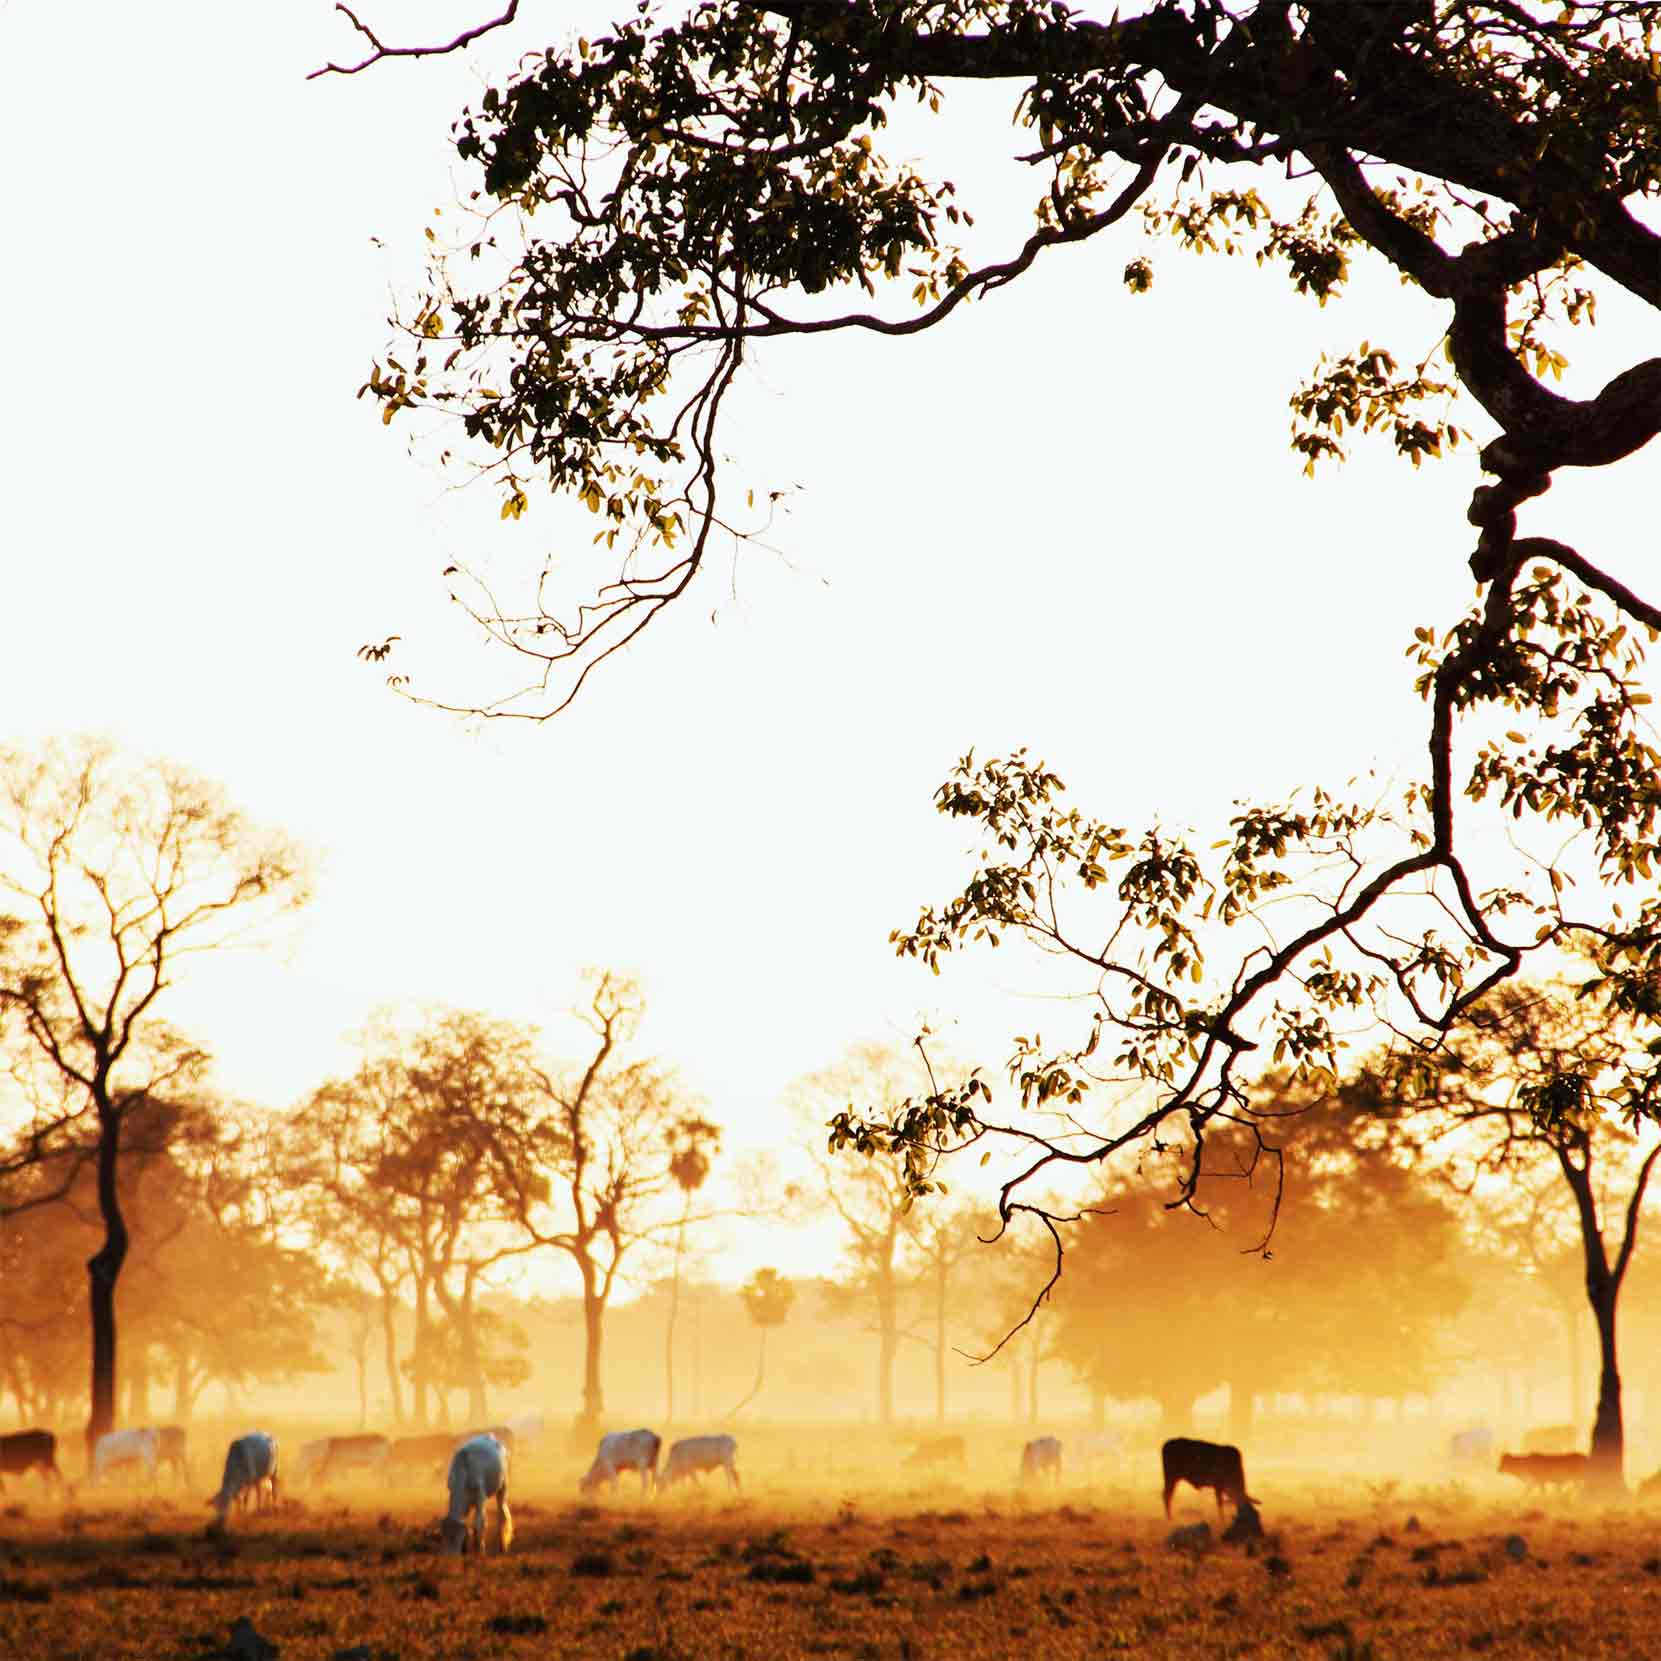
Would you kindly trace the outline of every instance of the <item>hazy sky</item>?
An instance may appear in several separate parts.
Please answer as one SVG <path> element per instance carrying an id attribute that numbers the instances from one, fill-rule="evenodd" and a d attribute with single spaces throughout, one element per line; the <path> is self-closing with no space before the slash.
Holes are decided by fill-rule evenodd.
<path id="1" fill-rule="evenodd" d="M 347 1059 L 339 1041 L 379 1002 L 424 998 L 557 1023 L 585 963 L 638 971 L 653 1001 L 648 1036 L 749 1146 L 777 1138 L 779 1089 L 859 1037 L 908 1034 L 929 1015 L 965 1050 L 996 1060 L 1011 1032 L 1038 1026 L 1018 958 L 968 957 L 939 980 L 892 957 L 886 934 L 962 880 L 962 843 L 929 798 L 957 756 L 1027 744 L 1057 767 L 1087 809 L 1118 822 L 1223 825 L 1233 798 L 1410 765 L 1423 729 L 1404 652 L 1416 623 L 1448 623 L 1467 595 L 1472 449 L 1416 473 L 1366 442 L 1348 467 L 1310 484 L 1287 448 L 1287 397 L 1318 356 L 1373 338 L 1415 358 L 1435 344 L 1434 314 L 1379 271 L 1322 311 L 1270 273 L 1158 248 L 1153 293 L 1130 297 L 1117 274 L 1143 247 L 1138 229 L 1063 256 L 924 339 L 784 344 L 758 356 L 726 434 L 738 485 L 793 489 L 769 552 L 721 553 L 693 594 L 551 725 L 468 725 L 405 705 L 353 654 L 361 643 L 401 633 L 399 668 L 458 698 L 508 672 L 469 640 L 438 576 L 455 557 L 507 573 L 590 529 L 543 506 L 504 527 L 490 486 L 462 491 L 353 395 L 386 345 L 390 294 L 417 276 L 430 212 L 455 200 L 449 121 L 542 28 L 597 29 L 609 7 L 531 5 L 522 26 L 473 54 L 306 82 L 305 71 L 360 45 L 323 0 L 267 7 L 98 8 L 13 0 L 0 9 L 0 124 L 13 182 L 0 284 L 8 322 L 0 529 L 5 627 L 0 683 L 6 737 L 89 728 L 192 764 L 324 854 L 318 897 L 283 954 L 212 966 L 177 1006 L 240 1093 L 284 1105 Z M 1619 468 L 1560 478 L 1523 520 L 1635 575 L 1655 546 L 1655 446 Z M 1012 88 L 965 99 L 968 154 L 926 168 L 956 179 L 991 239 L 1006 192 Z M 1617 294 L 1571 345 L 1575 391 L 1661 347 Z M 438 37 L 490 7 L 365 3 L 389 38 Z"/>

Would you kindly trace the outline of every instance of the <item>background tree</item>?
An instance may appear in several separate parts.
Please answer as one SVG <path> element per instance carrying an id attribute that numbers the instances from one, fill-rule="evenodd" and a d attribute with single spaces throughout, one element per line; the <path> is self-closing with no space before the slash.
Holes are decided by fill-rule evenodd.
<path id="1" fill-rule="evenodd" d="M 545 1202 L 550 1191 L 545 1169 L 559 1156 L 558 1136 L 539 1116 L 541 1078 L 527 1030 L 466 1011 L 437 1011 L 411 1032 L 384 1018 L 365 1033 L 365 1059 L 354 1076 L 322 1085 L 298 1116 L 291 1145 L 293 1179 L 319 1196 L 321 1240 L 330 1239 L 331 1214 L 340 1214 L 346 1246 L 373 1272 L 381 1293 L 390 1373 L 395 1289 L 408 1277 L 416 1322 L 408 1368 L 415 1423 L 426 1424 L 429 1391 L 439 1386 L 438 1320 L 447 1323 L 446 1369 L 460 1366 L 467 1379 L 469 1419 L 487 1420 L 489 1374 L 480 1329 L 479 1298 L 491 1269 L 540 1245 L 522 1226 L 527 1210 Z M 401 1259 L 402 1275 L 392 1272 L 392 1256 Z"/>
<path id="2" fill-rule="evenodd" d="M 181 965 L 194 955 L 224 946 L 307 897 L 298 851 L 282 837 L 257 830 L 226 804 L 214 787 L 170 762 L 130 762 L 102 743 L 83 739 L 0 753 L 0 886 L 10 905 L 0 916 L 0 1016 L 8 1045 L 26 1049 L 41 1068 L 58 1073 L 66 1092 L 57 1121 L 33 1127 L 38 1136 L 87 1114 L 96 1124 L 98 1207 L 105 1237 L 88 1266 L 91 1333 L 89 1443 L 114 1423 L 117 1368 L 115 1290 L 130 1244 L 119 1191 L 122 1130 L 129 1118 L 154 1098 L 186 1093 L 206 1072 L 207 1054 L 162 1023 L 162 1001 Z"/>
<path id="3" fill-rule="evenodd" d="M 680 1301 L 681 1277 L 686 1232 L 694 1199 L 710 1174 L 713 1153 L 719 1144 L 719 1129 L 706 1121 L 694 1118 L 684 1122 L 676 1131 L 676 1145 L 670 1158 L 669 1175 L 682 1197 L 682 1210 L 675 1232 L 664 1343 L 665 1379 L 665 1425 L 674 1423 L 675 1391 L 674 1344 Z"/>
<path id="4" fill-rule="evenodd" d="M 535 54 L 456 124 L 456 154 L 499 213 L 466 251 L 501 257 L 440 262 L 400 323 L 409 340 L 366 384 L 388 422 L 410 408 L 456 418 L 456 452 L 495 472 L 507 518 L 527 512 L 536 483 L 591 509 L 613 559 L 596 591 L 564 591 L 539 561 L 520 601 L 457 583 L 483 631 L 526 662 L 530 715 L 562 707 L 588 673 L 694 585 L 713 531 L 750 529 L 722 493 L 720 418 L 743 364 L 781 337 L 915 334 L 1020 281 L 1055 249 L 1108 239 L 1131 294 L 1154 280 L 1147 236 L 1264 261 L 1321 304 L 1345 291 L 1353 262 L 1377 262 L 1418 290 L 1428 322 L 1411 347 L 1336 343 L 1292 396 L 1292 450 L 1308 469 L 1343 455 L 1346 429 L 1378 432 L 1415 465 L 1457 442 L 1456 414 L 1486 423 L 1467 563 L 1481 590 L 1475 606 L 1420 629 L 1413 651 L 1427 709 L 1423 771 L 1390 807 L 1326 795 L 1242 805 L 1220 857 L 1072 810 L 1055 775 L 1022 755 L 959 770 L 941 790 L 941 809 L 983 829 L 998 859 L 899 940 L 928 961 L 973 938 L 1023 936 L 1067 955 L 1095 997 L 1114 1063 L 1153 1090 L 1141 1119 L 1041 1147 L 1002 1197 L 1003 1221 L 1022 1186 L 1149 1141 L 1168 1122 L 1194 1132 L 1243 1103 L 1241 1060 L 1260 1045 L 1314 1077 L 1335 1067 L 1336 1021 L 1374 1001 L 1418 1030 L 1444 1034 L 1534 953 L 1578 936 L 1600 941 L 1606 970 L 1641 999 L 1661 948 L 1655 756 L 1642 721 L 1643 638 L 1661 613 L 1599 554 L 1518 530 L 1518 512 L 1564 468 L 1619 465 L 1661 431 L 1661 358 L 1635 360 L 1586 399 L 1547 386 L 1562 367 L 1561 326 L 1591 319 L 1600 292 L 1661 305 L 1661 237 L 1638 209 L 1661 191 L 1652 9 L 1637 0 L 1583 0 L 1560 14 L 1503 0 L 1151 0 L 1104 23 L 1030 0 L 876 5 L 864 0 L 720 0 L 689 17 L 647 9 L 608 35 Z M 941 111 L 961 84 L 1008 86 L 1032 212 L 976 225 L 946 123 L 884 145 L 896 110 Z M 1558 856 L 1517 860 L 1498 883 L 1466 864 L 1474 826 L 1495 809 L 1542 830 L 1583 823 L 1600 882 L 1566 885 Z M 878 1121 L 891 1148 L 949 1147 L 980 1129 L 1022 1134 L 955 1094 Z M 1099 1039 L 1092 1028 L 1041 1054 L 1017 1044 L 1013 1070 L 1037 1092 L 1077 1086 Z M 1206 920 L 1252 923 L 1247 946 L 1207 975 Z M 1077 918 L 1061 896 L 1072 881 L 1116 894 L 1120 920 Z M 1264 903 L 1296 885 L 1310 904 L 1269 914 Z M 1631 885 L 1637 901 L 1618 914 L 1608 889 Z M 1452 379 L 1431 367 L 1444 340 Z"/>
<path id="5" fill-rule="evenodd" d="M 1486 1176 L 1537 1176 L 1541 1165 L 1555 1169 L 1573 1203 L 1581 1251 L 1582 1283 L 1594 1319 L 1599 1351 L 1598 1400 L 1589 1449 L 1601 1483 L 1618 1486 L 1623 1478 L 1625 1440 L 1617 1334 L 1617 1302 L 1637 1244 L 1640 1209 L 1661 1145 L 1650 1120 L 1661 1077 L 1651 1021 L 1623 1014 L 1619 989 L 1593 982 L 1572 993 L 1566 988 L 1513 984 L 1495 990 L 1448 1045 L 1399 1066 L 1390 1084 L 1395 1103 L 1427 1147 L 1434 1145 L 1448 1160 L 1467 1189 Z M 1612 1168 L 1627 1171 L 1625 1204 L 1611 1250 L 1600 1211 L 1600 1187 Z"/>
<path id="6" fill-rule="evenodd" d="M 770 1266 L 756 1269 L 739 1290 L 739 1297 L 750 1320 L 758 1332 L 758 1362 L 755 1380 L 749 1392 L 727 1415 L 729 1420 L 734 1418 L 758 1396 L 764 1386 L 766 1342 L 768 1331 L 785 1323 L 795 1302 L 796 1294 L 793 1284 Z"/>
<path id="7" fill-rule="evenodd" d="M 678 1217 L 664 1214 L 663 1201 L 680 1186 L 676 1166 L 686 1175 L 685 1152 L 690 1142 L 709 1147 L 720 1132 L 698 1112 L 681 1104 L 672 1078 L 653 1060 L 622 1060 L 621 1049 L 635 1033 L 643 1004 L 634 982 L 608 972 L 596 976 L 589 1004 L 577 1016 L 593 1033 L 593 1047 L 582 1067 L 565 1072 L 541 1065 L 534 1070 L 540 1093 L 540 1128 L 551 1189 L 546 1203 L 527 1195 L 517 1217 L 530 1239 L 568 1255 L 577 1269 L 582 1291 L 585 1336 L 581 1418 L 584 1424 L 596 1424 L 604 1413 L 602 1369 L 605 1316 L 626 1256 L 640 1243 L 685 1227 L 692 1218 L 684 1202 Z"/>
<path id="8" fill-rule="evenodd" d="M 946 1423 L 947 1397 L 948 1318 L 952 1310 L 954 1272 L 976 1249 L 979 1230 L 993 1226 L 975 1206 L 961 1202 L 954 1207 L 912 1211 L 911 1233 L 914 1246 L 915 1286 L 922 1299 L 932 1334 L 929 1341 L 934 1357 L 935 1419 L 941 1427 Z"/>

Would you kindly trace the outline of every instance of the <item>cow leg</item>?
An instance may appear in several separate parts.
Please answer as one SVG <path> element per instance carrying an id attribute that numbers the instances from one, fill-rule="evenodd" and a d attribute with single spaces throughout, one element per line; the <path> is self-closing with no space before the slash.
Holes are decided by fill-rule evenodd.
<path id="1" fill-rule="evenodd" d="M 1171 1510 L 1172 1498 L 1177 1484 L 1175 1480 L 1166 1479 L 1163 1496 L 1165 1514 L 1168 1521 L 1171 1517 Z"/>

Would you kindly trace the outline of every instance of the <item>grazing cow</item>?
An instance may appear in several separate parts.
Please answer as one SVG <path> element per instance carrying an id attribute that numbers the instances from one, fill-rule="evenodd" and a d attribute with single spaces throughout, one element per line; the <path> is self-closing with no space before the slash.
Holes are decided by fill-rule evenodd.
<path id="1" fill-rule="evenodd" d="M 1164 1513 L 1170 1519 L 1172 1495 L 1180 1483 L 1187 1482 L 1197 1490 L 1209 1488 L 1215 1493 L 1220 1519 L 1225 1499 L 1232 1500 L 1237 1507 L 1248 1500 L 1254 1505 L 1261 1503 L 1247 1493 L 1241 1451 L 1235 1446 L 1187 1438 L 1176 1438 L 1165 1441 L 1162 1448 Z"/>
<path id="2" fill-rule="evenodd" d="M 1590 1473 L 1589 1459 L 1586 1454 L 1569 1453 L 1565 1454 L 1501 1454 L 1498 1469 L 1500 1474 L 1515 1476 L 1531 1487 L 1548 1488 L 1559 1486 L 1575 1486 L 1585 1483 Z"/>
<path id="3" fill-rule="evenodd" d="M 1450 1463 L 1456 1467 L 1488 1466 L 1494 1457 L 1496 1441 L 1493 1429 L 1479 1425 L 1453 1434 L 1449 1437 L 1448 1454 Z"/>
<path id="4" fill-rule="evenodd" d="M 190 1480 L 187 1433 L 184 1427 L 176 1426 L 155 1427 L 158 1443 L 158 1465 L 166 1465 L 176 1474 L 182 1485 L 188 1485 Z"/>
<path id="5" fill-rule="evenodd" d="M 966 1445 L 963 1436 L 958 1434 L 920 1440 L 903 1462 L 907 1467 L 926 1467 L 951 1464 L 961 1467 L 966 1464 Z"/>
<path id="6" fill-rule="evenodd" d="M 1062 1443 L 1052 1435 L 1027 1441 L 1023 1449 L 1020 1468 L 1020 1481 L 1024 1486 L 1047 1475 L 1054 1486 L 1058 1486 L 1061 1476 Z"/>
<path id="7" fill-rule="evenodd" d="M 388 1453 L 387 1466 L 389 1476 L 414 1475 L 426 1478 L 435 1474 L 443 1474 L 457 1445 L 456 1438 L 448 1432 L 415 1437 L 400 1438 L 393 1441 Z"/>
<path id="8" fill-rule="evenodd" d="M 156 1428 L 140 1428 L 105 1433 L 95 1442 L 90 1481 L 99 1484 L 117 1465 L 140 1464 L 153 1482 L 157 1474 L 160 1434 Z"/>
<path id="9" fill-rule="evenodd" d="M 452 1453 L 448 1473 L 449 1509 L 439 1528 L 445 1551 L 466 1556 L 471 1528 L 474 1551 L 482 1556 L 485 1548 L 485 1506 L 492 1497 L 496 1500 L 499 1552 L 505 1555 L 512 1541 L 513 1527 L 508 1501 L 508 1450 L 494 1435 L 480 1434 L 465 1441 Z"/>
<path id="10" fill-rule="evenodd" d="M 626 1432 L 612 1432 L 602 1437 L 593 1464 L 579 1482 L 579 1491 L 584 1494 L 591 1493 L 603 1483 L 610 1483 L 613 1494 L 618 1491 L 621 1473 L 629 1468 L 638 1472 L 643 1494 L 656 1483 L 661 1439 L 654 1431 L 642 1428 Z"/>
<path id="11" fill-rule="evenodd" d="M 1560 1455 L 1575 1452 L 1577 1437 L 1574 1427 L 1567 1424 L 1533 1429 L 1524 1434 L 1522 1451 L 1526 1454 Z"/>
<path id="12" fill-rule="evenodd" d="M 261 1432 L 251 1432 L 229 1443 L 220 1491 L 207 1503 L 216 1511 L 221 1526 L 234 1503 L 245 1513 L 252 1493 L 256 1510 L 263 1507 L 268 1487 L 271 1508 L 275 1509 L 278 1499 L 278 1443 L 274 1436 Z"/>
<path id="13" fill-rule="evenodd" d="M 515 1432 L 508 1425 L 497 1425 L 468 1431 L 454 1440 L 454 1446 L 458 1448 L 467 1442 L 481 1436 L 492 1437 L 499 1441 L 511 1456 L 515 1450 Z"/>
<path id="14" fill-rule="evenodd" d="M 701 1477 L 704 1473 L 720 1469 L 725 1471 L 732 1489 L 739 1489 L 741 1485 L 735 1465 L 736 1439 L 729 1434 L 687 1437 L 672 1445 L 664 1470 L 658 1475 L 656 1485 L 660 1489 L 666 1489 L 688 1477 Z"/>
<path id="15" fill-rule="evenodd" d="M 4 1489 L 3 1479 L 4 1475 L 22 1475 L 32 1470 L 39 1471 L 43 1482 L 49 1476 L 65 1489 L 67 1485 L 56 1463 L 56 1438 L 52 1432 L 39 1429 L 0 1435 L 0 1492 Z"/>
<path id="16" fill-rule="evenodd" d="M 384 1435 L 370 1434 L 326 1438 L 308 1443 L 301 1448 L 294 1470 L 293 1480 L 296 1485 L 308 1479 L 314 1488 L 320 1486 L 331 1478 L 349 1471 L 362 1471 L 378 1476 L 384 1472 L 392 1445 Z"/>

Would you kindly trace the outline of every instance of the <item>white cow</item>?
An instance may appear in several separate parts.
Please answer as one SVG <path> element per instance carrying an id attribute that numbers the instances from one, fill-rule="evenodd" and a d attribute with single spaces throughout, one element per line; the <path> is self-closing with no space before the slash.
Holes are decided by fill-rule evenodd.
<path id="1" fill-rule="evenodd" d="M 683 1439 L 672 1445 L 664 1471 L 657 1477 L 657 1487 L 664 1490 L 685 1478 L 720 1469 L 725 1471 L 732 1489 L 739 1489 L 741 1485 L 735 1466 L 736 1438 L 724 1434 L 699 1436 Z"/>
<path id="2" fill-rule="evenodd" d="M 271 1508 L 275 1508 L 278 1501 L 278 1440 L 268 1433 L 251 1432 L 229 1443 L 220 1491 L 208 1503 L 216 1512 L 222 1525 L 233 1503 L 246 1512 L 251 1492 L 257 1509 L 263 1508 L 268 1487 Z"/>
<path id="3" fill-rule="evenodd" d="M 1024 1485 L 1048 1475 L 1054 1485 L 1059 1485 L 1061 1474 L 1062 1443 L 1052 1435 L 1028 1441 L 1024 1446 L 1021 1460 L 1020 1479 Z"/>
<path id="4" fill-rule="evenodd" d="M 104 1433 L 95 1443 L 90 1481 L 100 1483 L 115 1466 L 134 1463 L 141 1464 L 152 1481 L 156 1480 L 160 1439 L 156 1428 L 140 1428 Z"/>
<path id="5" fill-rule="evenodd" d="M 496 1500 L 499 1549 L 505 1555 L 513 1537 L 512 1515 L 508 1505 L 508 1450 L 493 1435 L 485 1434 L 473 1437 L 456 1449 L 451 1459 L 448 1474 L 449 1509 L 439 1528 L 445 1551 L 466 1556 L 471 1523 L 474 1551 L 482 1555 L 485 1548 L 485 1506 L 492 1497 Z"/>
<path id="6" fill-rule="evenodd" d="M 654 1431 L 642 1428 L 626 1432 L 612 1432 L 602 1437 L 593 1464 L 579 1482 L 579 1492 L 589 1494 L 608 1481 L 615 1495 L 618 1489 L 622 1471 L 633 1469 L 640 1475 L 642 1494 L 656 1482 L 661 1439 Z"/>

